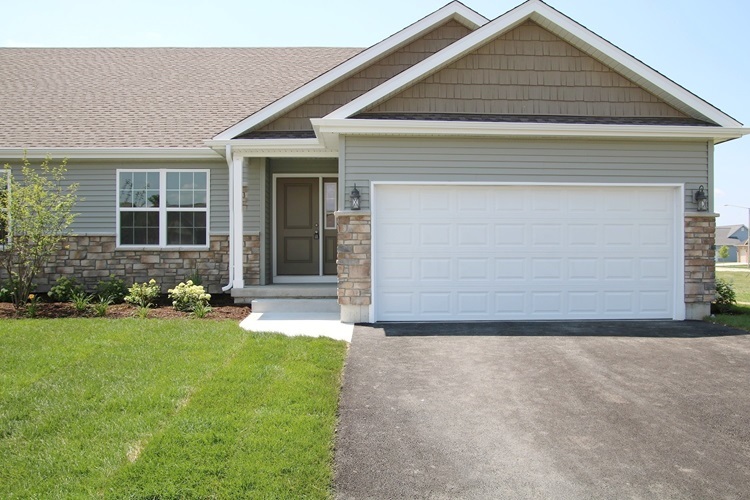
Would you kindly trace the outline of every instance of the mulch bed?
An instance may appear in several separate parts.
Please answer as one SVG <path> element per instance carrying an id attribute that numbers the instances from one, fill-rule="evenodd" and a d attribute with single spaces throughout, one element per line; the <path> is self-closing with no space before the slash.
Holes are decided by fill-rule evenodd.
<path id="1" fill-rule="evenodd" d="M 233 320 L 240 321 L 246 318 L 252 311 L 249 305 L 235 305 L 230 295 L 213 295 L 211 302 L 212 310 L 204 319 L 209 320 Z M 71 303 L 48 302 L 44 296 L 38 304 L 36 318 L 62 318 L 85 317 L 95 317 L 94 311 L 90 310 L 85 313 L 78 313 Z M 176 311 L 168 300 L 165 295 L 160 300 L 157 306 L 149 311 L 148 318 L 192 318 L 190 313 Z M 113 304 L 108 307 L 106 318 L 121 318 L 138 317 L 136 307 L 129 304 Z M 23 313 L 18 317 L 11 303 L 0 303 L 0 319 L 7 319 L 24 318 Z"/>

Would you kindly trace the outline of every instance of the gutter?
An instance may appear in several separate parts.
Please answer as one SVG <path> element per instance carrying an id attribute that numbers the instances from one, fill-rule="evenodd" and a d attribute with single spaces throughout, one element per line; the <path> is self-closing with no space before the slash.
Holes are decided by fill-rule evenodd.
<path id="1" fill-rule="evenodd" d="M 115 160 L 130 159 L 159 160 L 190 160 L 217 159 L 217 152 L 207 147 L 193 148 L 157 147 L 120 147 L 112 148 L 89 147 L 72 148 L 0 148 L 0 158 L 16 159 L 25 156 L 30 159 L 42 159 L 49 155 L 54 158 L 85 159 L 93 159 L 102 160 L 111 159 Z"/>
<path id="2" fill-rule="evenodd" d="M 225 148 L 226 154 L 226 160 L 228 168 L 229 208 L 229 267 L 228 265 L 229 274 L 228 278 L 229 282 L 226 286 L 222 287 L 222 292 L 226 293 L 233 288 L 234 266 L 234 240 L 236 236 L 233 231 L 234 227 L 233 222 L 235 217 L 234 206 L 234 191 L 233 187 L 235 182 L 233 169 L 232 152 L 232 145 L 226 144 Z"/>

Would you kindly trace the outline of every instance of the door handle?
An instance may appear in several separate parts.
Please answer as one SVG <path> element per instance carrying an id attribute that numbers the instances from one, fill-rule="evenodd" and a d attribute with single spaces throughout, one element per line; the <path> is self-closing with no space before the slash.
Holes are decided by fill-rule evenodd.
<path id="1" fill-rule="evenodd" d="M 317 229 L 314 233 L 314 240 L 319 240 L 319 232 Z"/>

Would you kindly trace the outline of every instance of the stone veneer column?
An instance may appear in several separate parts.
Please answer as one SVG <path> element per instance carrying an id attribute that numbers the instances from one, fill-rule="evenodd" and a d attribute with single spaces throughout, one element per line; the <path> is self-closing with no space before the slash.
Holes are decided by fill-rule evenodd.
<path id="1" fill-rule="evenodd" d="M 685 215 L 685 237 L 684 242 L 685 264 L 685 292 L 686 320 L 699 320 L 710 314 L 710 304 L 715 298 L 715 214 L 709 213 L 690 213 Z"/>
<path id="2" fill-rule="evenodd" d="M 245 285 L 260 285 L 260 250 L 260 236 L 257 234 L 245 234 L 243 244 L 243 259 L 244 265 L 243 272 Z"/>
<path id="3" fill-rule="evenodd" d="M 371 301 L 371 215 L 369 211 L 348 211 L 336 213 L 337 221 L 337 248 L 338 302 L 341 308 L 341 321 L 348 323 L 370 322 L 369 312 Z"/>

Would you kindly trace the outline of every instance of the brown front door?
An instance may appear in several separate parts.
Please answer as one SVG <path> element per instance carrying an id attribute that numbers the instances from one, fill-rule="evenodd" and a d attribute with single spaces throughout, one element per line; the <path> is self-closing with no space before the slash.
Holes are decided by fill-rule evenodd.
<path id="1" fill-rule="evenodd" d="M 320 275 L 320 241 L 321 231 L 319 217 L 320 210 L 319 191 L 319 178 L 278 178 L 277 183 L 277 228 L 277 275 Z"/>

